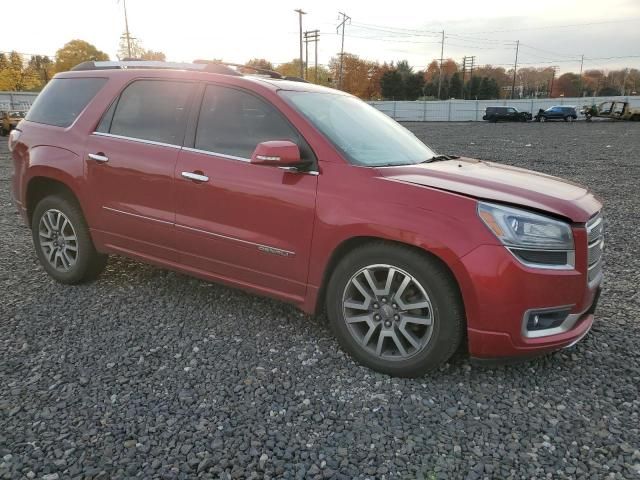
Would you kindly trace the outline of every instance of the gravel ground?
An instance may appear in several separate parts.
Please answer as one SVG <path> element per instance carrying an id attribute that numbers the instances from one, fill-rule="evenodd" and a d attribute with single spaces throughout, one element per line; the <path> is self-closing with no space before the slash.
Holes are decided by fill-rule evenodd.
<path id="1" fill-rule="evenodd" d="M 473 365 L 461 354 L 439 372 L 417 380 L 393 379 L 360 367 L 341 352 L 322 319 L 305 316 L 293 307 L 113 256 L 105 273 L 92 285 L 69 287 L 53 283 L 38 265 L 27 228 L 21 225 L 10 200 L 10 165 L 4 140 L 0 148 L 0 377 L 0 478 L 267 478 L 424 478 L 429 479 L 640 478 L 639 358 L 640 270 L 638 227 L 640 204 L 640 125 L 597 122 L 570 124 L 409 124 L 410 128 L 441 152 L 476 156 L 563 176 L 593 188 L 606 204 L 607 229 L 606 284 L 592 332 L 575 347 L 526 364 L 489 369 Z"/>

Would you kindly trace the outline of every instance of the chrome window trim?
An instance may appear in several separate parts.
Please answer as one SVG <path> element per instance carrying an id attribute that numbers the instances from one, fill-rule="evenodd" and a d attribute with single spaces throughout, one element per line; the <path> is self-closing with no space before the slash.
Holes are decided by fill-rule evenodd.
<path id="1" fill-rule="evenodd" d="M 544 249 L 526 248 L 509 246 L 505 246 L 511 255 L 521 264 L 530 268 L 540 269 L 561 270 L 573 270 L 575 267 L 575 250 L 564 250 Z M 545 251 L 562 252 L 567 253 L 567 257 L 568 263 L 563 265 L 546 264 L 527 262 L 517 256 L 511 249 L 519 250 L 540 251 Z"/>
<path id="2" fill-rule="evenodd" d="M 169 225 L 173 225 L 173 223 L 171 222 L 159 219 L 138 214 L 124 211 L 110 207 L 104 206 L 102 208 L 105 210 L 134 217 L 147 220 Z"/>
<path id="3" fill-rule="evenodd" d="M 216 157 L 228 160 L 239 161 L 245 163 L 251 163 L 251 159 L 243 157 L 239 157 L 231 155 L 221 153 L 198 149 L 190 147 L 183 147 L 182 150 L 194 153 L 204 154 L 209 156 Z M 319 171 L 313 170 L 309 171 L 299 170 L 295 170 L 295 167 L 290 167 L 280 166 L 279 169 L 294 173 L 311 175 L 315 176 L 319 175 Z"/>
<path id="4" fill-rule="evenodd" d="M 95 131 L 91 134 L 93 135 L 132 141 L 140 143 L 153 145 L 158 146 L 162 146 L 177 149 L 182 149 L 182 146 L 173 144 L 166 143 L 126 136 L 100 132 Z"/>
<path id="5" fill-rule="evenodd" d="M 564 333 L 572 329 L 583 314 L 588 311 L 590 307 L 579 313 L 569 314 L 563 322 L 557 327 L 546 329 L 529 331 L 527 328 L 527 323 L 529 315 L 534 312 L 541 313 L 554 311 L 571 309 L 576 306 L 572 304 L 554 307 L 542 308 L 534 308 L 526 310 L 523 315 L 521 332 L 524 338 L 540 338 Z"/>
<path id="6" fill-rule="evenodd" d="M 235 156 L 221 153 L 204 150 L 199 149 L 190 147 L 184 147 L 181 149 L 194 153 L 198 153 L 218 157 L 225 159 L 239 161 L 247 163 L 251 163 L 251 159 L 248 158 Z"/>
<path id="7" fill-rule="evenodd" d="M 225 235 L 212 232 L 192 227 L 187 226 L 182 224 L 176 223 L 175 226 L 184 229 L 206 234 L 211 236 L 244 244 L 257 247 L 261 251 L 268 253 L 273 253 L 278 254 L 282 256 L 295 256 L 295 252 L 282 249 L 271 246 L 249 241 L 230 236 Z"/>

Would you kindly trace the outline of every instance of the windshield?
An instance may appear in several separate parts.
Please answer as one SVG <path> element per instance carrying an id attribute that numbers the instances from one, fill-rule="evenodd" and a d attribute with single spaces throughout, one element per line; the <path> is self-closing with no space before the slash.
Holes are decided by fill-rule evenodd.
<path id="1" fill-rule="evenodd" d="M 428 161 L 437 155 L 412 133 L 386 115 L 357 98 L 340 94 L 290 91 L 280 91 L 280 93 L 343 153 L 351 163 L 366 166 L 410 165 Z"/>

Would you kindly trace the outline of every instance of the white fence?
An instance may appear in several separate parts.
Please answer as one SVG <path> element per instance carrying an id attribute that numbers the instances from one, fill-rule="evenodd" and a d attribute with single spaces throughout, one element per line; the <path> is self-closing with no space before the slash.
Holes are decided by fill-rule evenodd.
<path id="1" fill-rule="evenodd" d="M 34 101 L 38 94 L 37 92 L 12 92 L 0 91 L 0 110 L 28 110 Z"/>
<path id="2" fill-rule="evenodd" d="M 481 121 L 487 106 L 512 106 L 521 111 L 527 111 L 535 115 L 539 109 L 546 109 L 555 105 L 568 105 L 580 108 L 585 105 L 598 104 L 605 101 L 629 101 L 632 107 L 640 107 L 640 96 L 617 96 L 609 97 L 547 98 L 543 99 L 459 100 L 433 101 L 369 101 L 371 105 L 398 121 Z"/>

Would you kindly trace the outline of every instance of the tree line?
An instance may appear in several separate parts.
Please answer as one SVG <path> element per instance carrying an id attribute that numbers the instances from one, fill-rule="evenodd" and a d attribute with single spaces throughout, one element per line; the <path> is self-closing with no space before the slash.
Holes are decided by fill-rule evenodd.
<path id="1" fill-rule="evenodd" d="M 486 65 L 467 70 L 450 58 L 440 62 L 434 59 L 422 70 L 413 68 L 406 60 L 382 63 L 363 59 L 354 54 L 346 53 L 341 57 L 333 56 L 327 65 L 303 65 L 306 79 L 311 82 L 339 88 L 361 98 L 369 100 L 394 100 L 487 99 L 510 98 L 513 81 L 513 70 L 498 66 Z M 514 98 L 531 98 L 629 95 L 640 94 L 640 69 L 622 69 L 607 71 L 595 69 L 587 70 L 581 75 L 570 72 L 557 76 L 553 67 L 523 67 L 516 71 Z M 39 91 L 55 73 L 65 71 L 84 61 L 109 60 L 108 55 L 84 40 L 72 40 L 59 49 L 53 59 L 46 56 L 34 55 L 27 62 L 18 52 L 0 53 L 0 90 L 17 91 Z M 162 52 L 144 49 L 138 40 L 132 39 L 128 45 L 123 38 L 117 56 L 121 59 L 130 58 L 150 60 L 166 60 Z M 266 59 L 255 58 L 246 63 L 253 66 L 276 71 L 288 76 L 300 76 L 300 63 L 299 58 L 276 66 Z M 340 82 L 340 62 L 342 66 L 342 77 Z"/>
<path id="2" fill-rule="evenodd" d="M 85 61 L 104 61 L 109 60 L 109 56 L 88 42 L 76 39 L 67 43 L 61 48 L 57 50 L 54 58 L 44 55 L 33 55 L 27 60 L 19 52 L 0 53 L 0 91 L 40 91 L 56 73 L 70 70 L 76 65 Z M 132 39 L 131 45 L 132 57 L 139 59 L 152 60 L 165 60 L 165 55 L 161 52 L 144 49 L 136 39 Z M 128 45 L 121 41 L 118 57 L 123 59 L 128 57 Z"/>

